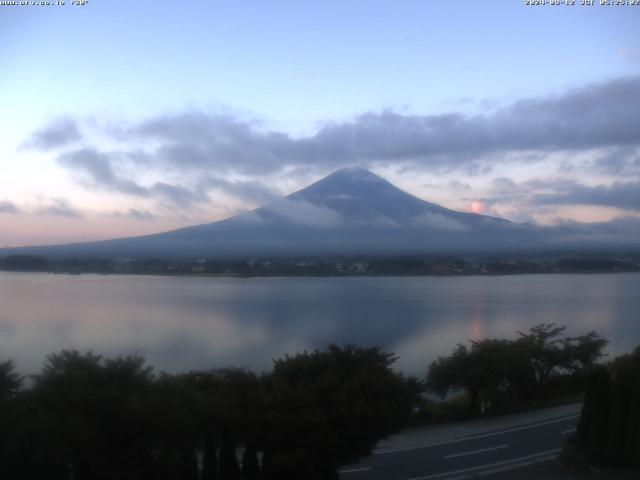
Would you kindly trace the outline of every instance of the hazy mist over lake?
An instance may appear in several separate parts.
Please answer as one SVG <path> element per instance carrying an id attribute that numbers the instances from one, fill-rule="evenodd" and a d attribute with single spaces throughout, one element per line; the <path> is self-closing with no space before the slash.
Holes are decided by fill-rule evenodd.
<path id="1" fill-rule="evenodd" d="M 423 374 L 429 361 L 449 352 L 457 342 L 496 336 L 516 336 L 516 332 L 547 321 L 570 325 L 569 334 L 581 334 L 593 329 L 611 341 L 609 352 L 613 354 L 627 351 L 640 342 L 640 274 L 568 275 L 544 275 L 481 277 L 244 278 L 216 278 L 88 275 L 75 276 L 23 273 L 0 273 L 0 359 L 13 358 L 22 373 L 36 373 L 46 354 L 64 349 L 93 350 L 104 355 L 142 353 L 157 368 L 172 371 L 239 365 L 269 371 L 273 359 L 300 349 L 323 348 L 329 343 L 356 343 L 363 346 L 381 345 L 401 356 L 396 367 L 409 373 Z"/>

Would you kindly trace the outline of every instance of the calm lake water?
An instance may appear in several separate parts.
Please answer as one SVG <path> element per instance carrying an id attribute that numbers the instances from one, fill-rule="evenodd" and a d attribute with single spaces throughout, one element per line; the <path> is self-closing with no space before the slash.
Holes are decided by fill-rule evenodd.
<path id="1" fill-rule="evenodd" d="M 516 332 L 544 322 L 567 324 L 572 335 L 595 330 L 611 340 L 609 351 L 613 354 L 625 352 L 640 343 L 640 274 L 570 275 L 542 275 L 486 277 L 257 278 L 216 278 L 88 275 L 76 276 L 0 272 L 0 360 L 13 357 L 22 373 L 36 373 L 46 354 L 66 348 L 89 350 L 104 354 L 141 353 L 157 368 L 170 371 L 238 365 L 264 370 L 270 369 L 272 359 L 301 349 L 322 348 L 331 342 L 382 345 L 400 355 L 396 367 L 412 374 L 422 374 L 431 360 L 450 351 L 459 342 L 493 336 L 514 337 Z"/>

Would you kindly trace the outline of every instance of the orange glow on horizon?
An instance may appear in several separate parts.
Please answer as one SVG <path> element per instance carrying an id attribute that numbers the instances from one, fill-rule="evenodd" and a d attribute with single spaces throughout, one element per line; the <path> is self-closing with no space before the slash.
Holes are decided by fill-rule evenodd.
<path id="1" fill-rule="evenodd" d="M 473 213 L 479 214 L 483 212 L 485 208 L 483 203 L 479 201 L 472 201 L 469 207 L 469 211 Z"/>

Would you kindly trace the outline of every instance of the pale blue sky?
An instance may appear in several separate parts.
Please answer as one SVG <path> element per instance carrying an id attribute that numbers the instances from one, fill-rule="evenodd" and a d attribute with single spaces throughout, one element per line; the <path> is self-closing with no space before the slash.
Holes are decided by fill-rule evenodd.
<path id="1" fill-rule="evenodd" d="M 138 116 L 194 105 L 219 104 L 252 112 L 295 130 L 298 122 L 333 120 L 370 110 L 407 107 L 416 112 L 447 109 L 447 103 L 464 98 L 505 100 L 555 91 L 585 83 L 639 72 L 639 59 L 629 60 L 624 55 L 639 55 L 640 8 L 584 7 L 524 7 L 520 1 L 462 2 L 388 1 L 200 1 L 181 2 L 93 0 L 85 7 L 4 7 L 0 13 L 0 68 L 2 72 L 2 102 L 16 116 L 58 115 L 62 112 L 92 114 L 104 110 Z"/>
<path id="2" fill-rule="evenodd" d="M 403 1 L 193 1 L 185 2 L 90 0 L 87 6 L 13 7 L 0 7 L 0 188 L 0 202 L 12 203 L 20 213 L 0 213 L 0 244 L 31 242 L 43 237 L 66 240 L 65 234 L 52 235 L 45 217 L 33 214 L 60 199 L 86 212 L 80 217 L 67 217 L 69 238 L 102 237 L 115 221 L 124 226 L 122 216 L 104 219 L 108 212 L 147 211 L 155 220 L 132 218 L 118 233 L 150 231 L 223 216 L 247 203 L 211 193 L 210 202 L 188 212 L 174 213 L 151 200 L 106 192 L 101 197 L 59 164 L 59 152 L 23 148 L 33 133 L 62 115 L 74 118 L 84 135 L 82 146 L 105 150 L 123 139 L 111 139 L 109 129 L 122 124 L 130 126 L 157 117 L 193 111 L 223 113 L 250 123 L 259 130 L 276 131 L 296 137 L 314 135 L 323 124 L 346 122 L 363 113 L 390 110 L 399 114 L 424 116 L 447 113 L 484 114 L 522 99 L 537 99 L 640 74 L 640 7 L 526 6 L 521 1 L 459 2 Z M 426 168 L 419 179 L 390 160 L 369 165 L 418 195 L 461 207 L 469 198 L 482 197 L 493 180 L 505 175 L 518 183 L 549 173 L 548 162 L 560 168 L 556 153 L 537 173 L 528 167 L 506 167 L 500 172 L 470 179 L 460 172 L 450 171 L 445 180 L 471 184 L 471 192 L 425 192 L 419 189 L 435 180 Z M 273 167 L 269 185 L 284 194 L 330 168 L 319 165 L 315 172 L 289 177 Z M 137 176 L 189 186 L 179 171 L 140 164 Z M 617 178 L 582 177 L 574 171 L 572 180 L 594 185 Z M 265 179 L 248 175 L 244 172 L 244 182 Z M 227 168 L 223 178 L 240 178 Z M 571 159 L 589 153 L 584 148 Z M 506 215 L 510 207 L 497 212 Z"/>

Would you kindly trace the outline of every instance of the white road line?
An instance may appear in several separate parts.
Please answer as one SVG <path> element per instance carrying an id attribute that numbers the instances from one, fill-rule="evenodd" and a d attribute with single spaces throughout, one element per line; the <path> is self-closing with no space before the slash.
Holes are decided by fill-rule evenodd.
<path id="1" fill-rule="evenodd" d="M 516 427 L 496 432 L 465 437 L 442 442 L 438 442 L 432 443 L 392 449 L 386 450 L 378 450 L 373 452 L 374 455 L 380 455 L 425 448 L 456 443 L 495 436 L 503 434 L 537 427 L 560 422 L 580 417 L 580 414 L 570 416 L 520 427 Z"/>
<path id="2" fill-rule="evenodd" d="M 508 471 L 519 468 L 553 460 L 554 456 L 543 456 L 538 458 L 504 466 L 478 472 L 477 476 L 481 476 L 480 477 Z"/>
<path id="3" fill-rule="evenodd" d="M 445 459 L 453 458 L 480 453 L 496 450 L 506 448 L 509 446 L 506 444 L 502 445 L 500 445 L 495 447 L 491 447 L 478 450 L 460 453 L 449 455 L 442 457 Z"/>
<path id="4" fill-rule="evenodd" d="M 503 461 L 493 463 L 464 469 L 440 473 L 419 477 L 414 477 L 408 480 L 425 480 L 463 473 L 470 472 L 507 464 L 544 456 L 554 454 L 560 451 L 562 449 L 556 449 L 547 451 Z"/>
<path id="5" fill-rule="evenodd" d="M 362 468 L 357 468 L 342 470 L 341 470 L 337 473 L 344 474 L 355 473 L 360 472 L 369 471 L 373 469 L 370 467 L 364 467 Z"/>
<path id="6" fill-rule="evenodd" d="M 576 428 L 572 428 L 574 429 L 570 429 L 562 431 L 561 434 L 565 435 L 566 434 L 572 433 L 576 431 Z"/>

